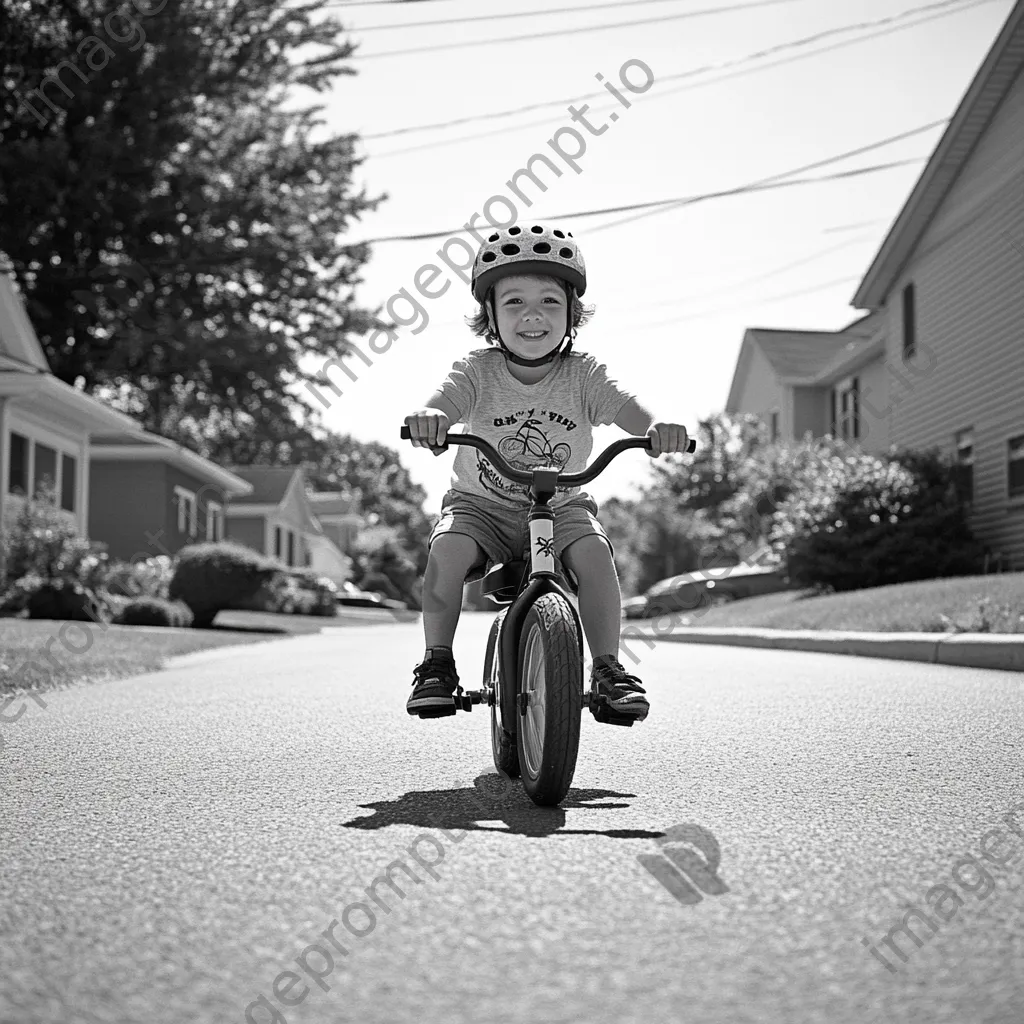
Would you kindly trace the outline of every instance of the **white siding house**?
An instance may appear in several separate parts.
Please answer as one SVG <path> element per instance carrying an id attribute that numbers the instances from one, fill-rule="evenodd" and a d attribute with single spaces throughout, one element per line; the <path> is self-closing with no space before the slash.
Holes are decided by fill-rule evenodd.
<path id="1" fill-rule="evenodd" d="M 727 406 L 730 411 L 750 411 L 767 418 L 775 401 L 786 437 L 841 433 L 867 450 L 882 450 L 890 444 L 919 449 L 938 447 L 958 458 L 965 487 L 972 496 L 972 529 L 1003 567 L 1024 571 L 1024 0 L 1018 0 L 858 288 L 851 305 L 870 314 L 835 335 L 748 329 L 742 346 Z M 865 335 L 846 348 L 841 341 L 853 331 Z"/>

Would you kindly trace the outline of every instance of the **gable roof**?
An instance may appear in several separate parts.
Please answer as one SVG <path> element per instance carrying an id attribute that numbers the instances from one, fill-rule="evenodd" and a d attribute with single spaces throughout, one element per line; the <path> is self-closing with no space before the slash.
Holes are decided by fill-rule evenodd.
<path id="1" fill-rule="evenodd" d="M 763 328 L 750 328 L 745 332 L 725 409 L 731 413 L 737 410 L 741 392 L 747 378 L 754 349 L 759 349 L 769 363 L 780 384 L 810 386 L 827 383 L 845 367 L 856 364 L 875 352 L 883 343 L 884 320 L 875 312 L 857 319 L 839 331 L 782 330 Z"/>
<path id="2" fill-rule="evenodd" d="M 1024 0 L 1017 0 L 1001 31 L 966 92 L 910 195 L 860 284 L 851 304 L 857 308 L 878 309 L 884 301 L 1005 98 L 1024 67 Z"/>
<path id="3" fill-rule="evenodd" d="M 16 289 L 11 267 L 5 254 L 0 251 L 0 360 L 14 364 L 4 368 L 16 368 L 24 371 L 49 373 L 50 369 L 41 345 L 28 317 L 22 300 Z"/>
<path id="4" fill-rule="evenodd" d="M 295 475 L 303 472 L 300 466 L 273 467 L 265 466 L 249 466 L 237 467 L 228 467 L 230 472 L 250 484 L 253 488 L 251 493 L 235 501 L 235 505 L 246 504 L 281 504 Z"/>

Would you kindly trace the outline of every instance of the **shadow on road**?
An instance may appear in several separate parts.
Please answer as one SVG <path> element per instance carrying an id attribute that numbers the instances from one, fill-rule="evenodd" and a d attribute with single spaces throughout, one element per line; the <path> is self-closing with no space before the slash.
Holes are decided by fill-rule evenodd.
<path id="1" fill-rule="evenodd" d="M 550 808 L 538 807 L 529 800 L 518 780 L 510 780 L 493 771 L 477 776 L 471 787 L 409 792 L 394 800 L 385 800 L 359 805 L 375 813 L 344 822 L 343 827 L 372 830 L 403 824 L 453 831 L 491 831 L 538 837 L 557 835 L 599 835 L 622 839 L 656 839 L 664 836 L 666 832 L 632 829 L 564 828 L 569 810 L 582 809 L 596 812 L 626 808 L 629 803 L 597 801 L 620 801 L 636 795 L 609 790 L 572 788 L 559 806 Z M 501 821 L 504 827 L 479 823 Z"/>

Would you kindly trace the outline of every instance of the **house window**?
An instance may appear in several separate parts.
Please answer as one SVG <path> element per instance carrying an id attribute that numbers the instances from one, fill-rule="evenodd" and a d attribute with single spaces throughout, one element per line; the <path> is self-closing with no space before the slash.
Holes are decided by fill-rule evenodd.
<path id="1" fill-rule="evenodd" d="M 281 558 L 282 552 L 282 529 L 278 525 L 275 529 L 275 558 Z"/>
<path id="2" fill-rule="evenodd" d="M 770 413 L 770 441 L 773 442 L 777 441 L 779 437 L 779 414 L 776 410 Z"/>
<path id="3" fill-rule="evenodd" d="M 1010 498 L 1024 498 L 1024 435 L 1019 435 L 1008 440 L 1008 490 Z"/>
<path id="4" fill-rule="evenodd" d="M 45 490 L 56 491 L 57 483 L 57 453 L 53 448 L 36 442 L 35 447 L 35 496 L 40 497 Z"/>
<path id="5" fill-rule="evenodd" d="M 211 501 L 207 503 L 206 516 L 206 541 L 219 541 L 223 539 L 223 506 L 216 502 Z"/>
<path id="6" fill-rule="evenodd" d="M 915 289 L 912 282 L 904 288 L 902 296 L 903 331 L 903 357 L 905 361 L 913 356 L 916 350 L 916 310 Z"/>
<path id="7" fill-rule="evenodd" d="M 293 531 L 288 531 L 287 548 L 287 564 L 292 567 L 295 563 L 295 535 Z"/>
<path id="8" fill-rule="evenodd" d="M 27 495 L 29 486 L 28 441 L 26 437 L 12 432 L 10 436 L 10 456 L 8 486 L 8 493 Z"/>
<path id="9" fill-rule="evenodd" d="M 842 382 L 833 390 L 832 397 L 833 432 L 845 440 L 854 440 L 859 438 L 859 427 L 860 423 L 859 408 L 859 379 L 854 377 Z"/>
<path id="10" fill-rule="evenodd" d="M 10 454 L 7 487 L 8 493 L 26 496 L 31 493 L 38 498 L 48 487 L 62 510 L 73 513 L 76 506 L 77 460 L 71 455 L 12 431 L 10 435 Z"/>
<path id="11" fill-rule="evenodd" d="M 961 500 L 969 504 L 973 501 L 973 475 L 974 459 L 973 428 L 966 428 L 957 432 L 955 436 L 956 450 L 956 457 L 954 477 L 957 493 Z"/>
<path id="12" fill-rule="evenodd" d="M 74 512 L 76 504 L 77 464 L 75 457 L 62 453 L 61 492 L 61 508 L 69 512 Z"/>
<path id="13" fill-rule="evenodd" d="M 175 486 L 174 491 L 177 504 L 177 525 L 179 533 L 187 533 L 189 537 L 194 538 L 198 535 L 197 518 L 197 506 L 195 493 L 180 486 Z"/>

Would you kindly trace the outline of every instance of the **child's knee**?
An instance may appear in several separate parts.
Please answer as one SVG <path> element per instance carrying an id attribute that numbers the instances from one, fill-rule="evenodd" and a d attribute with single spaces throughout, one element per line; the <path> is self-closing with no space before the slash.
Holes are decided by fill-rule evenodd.
<path id="1" fill-rule="evenodd" d="M 465 534 L 447 533 L 436 538 L 430 547 L 428 554 L 428 572 L 432 565 L 435 570 L 441 565 L 452 570 L 468 571 L 476 564 L 484 559 L 484 554 L 475 539 Z"/>
<path id="2" fill-rule="evenodd" d="M 602 566 L 611 561 L 611 551 L 606 541 L 598 534 L 591 534 L 580 538 L 566 547 L 561 556 L 563 561 L 575 574 L 579 575 L 581 570 L 585 573 L 588 567 Z"/>

